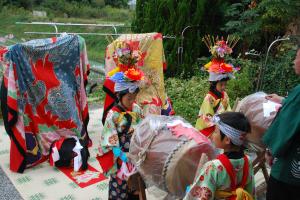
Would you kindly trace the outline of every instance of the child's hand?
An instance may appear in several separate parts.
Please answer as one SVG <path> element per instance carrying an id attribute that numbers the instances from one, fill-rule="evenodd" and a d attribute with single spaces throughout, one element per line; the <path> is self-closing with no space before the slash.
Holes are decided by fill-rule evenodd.
<path id="1" fill-rule="evenodd" d="M 130 128 L 128 132 L 129 135 L 132 135 L 134 133 L 134 129 L 132 128 Z"/>

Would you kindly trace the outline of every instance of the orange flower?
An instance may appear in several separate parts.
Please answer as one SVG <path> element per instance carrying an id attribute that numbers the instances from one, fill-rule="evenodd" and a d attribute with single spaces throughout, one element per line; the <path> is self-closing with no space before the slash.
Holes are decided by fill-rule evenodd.
<path id="1" fill-rule="evenodd" d="M 127 70 L 124 74 L 127 78 L 133 81 L 139 81 L 144 79 L 144 73 L 140 70 L 135 68 L 131 68 Z"/>
<path id="2" fill-rule="evenodd" d="M 213 59 L 211 62 L 211 63 L 208 70 L 209 72 L 220 73 L 229 73 L 233 72 L 233 66 L 224 62 L 224 59 Z"/>

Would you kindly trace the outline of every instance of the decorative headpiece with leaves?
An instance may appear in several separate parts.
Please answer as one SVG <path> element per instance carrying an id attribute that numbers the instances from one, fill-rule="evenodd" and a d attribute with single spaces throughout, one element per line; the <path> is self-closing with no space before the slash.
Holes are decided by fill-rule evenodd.
<path id="1" fill-rule="evenodd" d="M 232 50 L 236 45 L 239 40 L 239 37 L 235 36 L 231 36 L 229 35 L 225 41 L 223 37 L 219 38 L 217 35 L 217 37 L 213 37 L 209 35 L 205 35 L 202 40 L 208 48 L 210 52 L 212 55 L 212 61 L 211 61 L 205 65 L 204 64 L 205 71 L 206 70 L 210 73 L 209 80 L 210 81 L 217 81 L 221 80 L 225 78 L 234 78 L 233 73 L 233 72 L 239 70 L 232 65 L 233 64 L 229 64 L 225 63 L 225 59 L 226 55 L 230 55 L 233 51 Z"/>

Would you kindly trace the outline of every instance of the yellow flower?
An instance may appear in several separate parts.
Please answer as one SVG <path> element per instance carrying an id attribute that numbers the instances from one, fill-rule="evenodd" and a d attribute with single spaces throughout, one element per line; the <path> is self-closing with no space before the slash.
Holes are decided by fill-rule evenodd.
<path id="1" fill-rule="evenodd" d="M 205 63 L 204 67 L 207 71 L 208 70 L 212 64 L 211 60 L 210 63 L 209 61 L 206 65 Z"/>
<path id="2" fill-rule="evenodd" d="M 109 72 L 108 71 L 108 76 L 111 77 L 116 73 L 120 71 L 120 69 L 121 68 L 117 67 L 116 68 L 112 70 Z"/>

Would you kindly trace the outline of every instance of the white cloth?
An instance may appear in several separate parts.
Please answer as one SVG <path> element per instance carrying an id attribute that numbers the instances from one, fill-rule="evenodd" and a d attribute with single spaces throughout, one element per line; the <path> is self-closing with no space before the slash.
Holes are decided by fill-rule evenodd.
<path id="1" fill-rule="evenodd" d="M 73 149 L 73 153 L 74 151 L 77 155 L 78 156 L 74 157 L 74 171 L 77 171 L 75 172 L 79 171 L 80 168 L 82 164 L 81 149 L 83 148 L 79 141 L 80 140 L 76 137 L 74 136 L 72 137 L 76 140 L 76 144 L 74 148 Z"/>
<path id="2" fill-rule="evenodd" d="M 226 136 L 230 138 L 231 142 L 236 145 L 241 146 L 244 142 L 245 137 L 245 133 L 234 128 L 226 124 L 221 121 L 219 116 L 217 115 L 216 114 L 213 118 L 213 123 L 217 125 L 222 133 L 226 135 Z"/>
<path id="3" fill-rule="evenodd" d="M 233 74 L 231 73 L 219 73 L 209 72 L 209 81 L 219 81 L 225 78 L 229 78 L 231 79 L 235 78 Z"/>
<path id="4" fill-rule="evenodd" d="M 138 87 L 139 89 L 139 82 L 127 82 L 123 81 L 125 82 L 116 82 L 114 88 L 116 93 L 117 92 L 123 91 L 128 89 L 130 93 L 134 93 L 137 89 Z"/>

